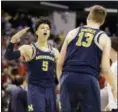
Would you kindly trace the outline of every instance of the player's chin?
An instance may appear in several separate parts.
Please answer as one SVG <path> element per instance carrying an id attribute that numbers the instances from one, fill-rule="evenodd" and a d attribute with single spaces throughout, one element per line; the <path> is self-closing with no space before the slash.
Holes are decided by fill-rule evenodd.
<path id="1" fill-rule="evenodd" d="M 43 35 L 43 37 L 48 38 L 50 36 L 46 35 Z"/>
<path id="2" fill-rule="evenodd" d="M 45 40 L 48 40 L 49 37 L 47 36 L 43 36 L 44 41 Z"/>

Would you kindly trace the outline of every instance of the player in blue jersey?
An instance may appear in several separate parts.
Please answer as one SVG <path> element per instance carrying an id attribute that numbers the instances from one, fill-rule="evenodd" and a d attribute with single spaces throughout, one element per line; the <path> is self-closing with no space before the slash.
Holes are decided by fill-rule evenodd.
<path id="1" fill-rule="evenodd" d="M 110 39 L 104 32 L 99 29 L 102 24 L 104 23 L 106 16 L 106 10 L 103 6 L 96 5 L 91 8 L 91 9 L 89 14 L 87 18 L 87 25 L 83 26 L 81 26 L 75 29 L 70 31 L 65 39 L 65 40 L 60 53 L 57 66 L 58 79 L 60 79 L 60 90 L 61 106 L 62 112 L 101 112 L 100 103 L 100 90 L 98 82 L 98 80 L 100 72 L 102 72 L 112 87 L 112 91 L 114 95 L 115 99 L 117 95 L 116 92 L 116 85 L 114 82 L 114 77 L 111 71 L 110 66 L 110 52 L 111 44 Z"/>
<path id="2" fill-rule="evenodd" d="M 10 42 L 8 46 L 5 54 L 7 59 L 11 60 L 20 58 L 21 56 L 24 57 L 26 62 L 27 62 L 28 72 L 28 106 L 29 112 L 56 112 L 56 106 L 55 87 L 55 83 L 56 67 L 56 63 L 58 56 L 59 53 L 57 49 L 52 47 L 53 46 L 48 45 L 48 42 L 47 42 L 50 35 L 51 26 L 50 22 L 46 19 L 43 18 L 39 20 L 36 25 L 35 32 L 37 36 L 37 40 L 36 42 L 29 45 L 22 45 L 17 51 L 13 51 L 14 45 L 20 37 L 22 37 L 23 34 L 26 33 L 29 28 L 25 28 L 17 33 L 12 37 Z"/>

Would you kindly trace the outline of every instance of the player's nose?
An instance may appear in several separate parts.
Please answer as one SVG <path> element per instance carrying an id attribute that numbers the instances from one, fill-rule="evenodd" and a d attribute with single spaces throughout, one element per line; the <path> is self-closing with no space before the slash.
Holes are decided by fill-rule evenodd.
<path id="1" fill-rule="evenodd" d="M 47 33 L 47 29 L 44 29 L 44 32 Z"/>

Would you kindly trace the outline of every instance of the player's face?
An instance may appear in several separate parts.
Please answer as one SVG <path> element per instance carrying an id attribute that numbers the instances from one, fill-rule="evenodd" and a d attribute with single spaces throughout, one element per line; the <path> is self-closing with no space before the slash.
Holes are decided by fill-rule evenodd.
<path id="1" fill-rule="evenodd" d="M 50 35 L 50 28 L 48 24 L 41 24 L 38 28 L 36 32 L 36 33 L 38 36 L 38 38 L 42 39 L 46 38 L 44 39 L 48 39 L 48 38 Z"/>

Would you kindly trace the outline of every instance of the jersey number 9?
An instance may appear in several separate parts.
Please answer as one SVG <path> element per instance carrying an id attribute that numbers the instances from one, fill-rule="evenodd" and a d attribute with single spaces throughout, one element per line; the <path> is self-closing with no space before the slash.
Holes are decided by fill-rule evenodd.
<path id="1" fill-rule="evenodd" d="M 42 64 L 42 71 L 48 71 L 48 61 L 43 61 Z"/>

